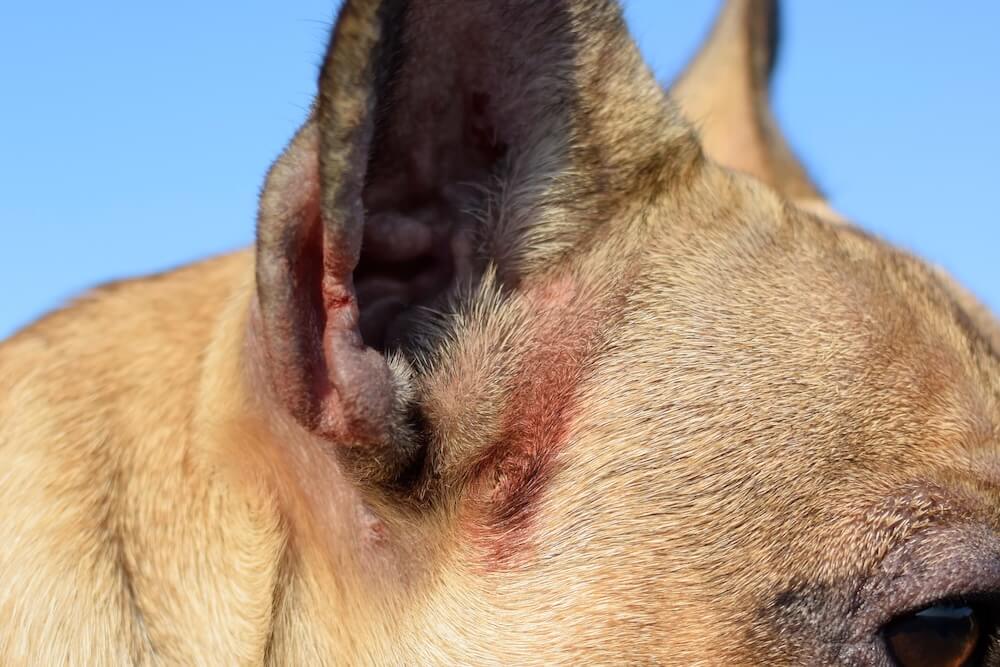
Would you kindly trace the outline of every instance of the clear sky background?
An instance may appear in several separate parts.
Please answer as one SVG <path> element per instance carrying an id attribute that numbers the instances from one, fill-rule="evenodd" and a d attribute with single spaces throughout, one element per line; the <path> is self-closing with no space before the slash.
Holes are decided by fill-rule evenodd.
<path id="1" fill-rule="evenodd" d="M 136 2 L 132 0 L 8 0 L 0 8 L 0 338 L 99 281 L 156 271 L 251 243 L 258 190 L 266 170 L 307 112 L 335 0 Z M 985 0 L 956 3 L 892 0 L 841 2 L 789 0 L 785 5 L 784 44 L 775 90 L 777 114 L 791 140 L 837 208 L 863 226 L 948 268 L 997 311 L 1000 307 L 997 159 L 1000 154 L 1000 3 Z M 669 81 L 698 44 L 715 11 L 716 2 L 705 0 L 630 0 L 626 14 L 647 58 L 663 81 Z"/>

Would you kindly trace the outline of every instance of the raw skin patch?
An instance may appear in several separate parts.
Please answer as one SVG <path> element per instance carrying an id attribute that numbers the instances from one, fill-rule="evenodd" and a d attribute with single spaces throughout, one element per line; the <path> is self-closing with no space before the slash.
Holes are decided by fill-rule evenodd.
<path id="1" fill-rule="evenodd" d="M 562 278 L 527 294 L 528 307 L 538 316 L 517 371 L 508 388 L 508 399 L 503 410 L 501 436 L 483 452 L 472 468 L 470 533 L 483 554 L 486 570 L 509 568 L 530 546 L 531 527 L 543 494 L 557 470 L 557 458 L 569 435 L 569 427 L 576 413 L 578 392 L 603 331 L 602 323 L 609 322 L 607 308 L 595 307 L 593 300 L 582 298 L 574 283 Z"/>

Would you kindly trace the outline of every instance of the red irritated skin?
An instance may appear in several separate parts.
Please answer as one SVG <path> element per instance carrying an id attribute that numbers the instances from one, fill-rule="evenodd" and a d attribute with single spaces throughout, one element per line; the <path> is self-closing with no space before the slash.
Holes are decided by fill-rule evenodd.
<path id="1" fill-rule="evenodd" d="M 600 348 L 605 332 L 616 323 L 616 310 L 620 313 L 620 299 L 606 294 L 598 298 L 579 287 L 578 280 L 567 275 L 542 280 L 523 295 L 523 307 L 528 311 L 529 335 L 522 340 L 525 351 L 504 389 L 505 399 L 499 435 L 494 442 L 484 448 L 471 467 L 471 482 L 464 521 L 474 540 L 483 551 L 483 567 L 488 570 L 506 568 L 530 550 L 532 518 L 539 508 L 539 502 L 557 468 L 560 451 L 567 441 L 574 418 L 581 407 L 578 402 L 580 385 L 586 379 L 591 361 Z"/>

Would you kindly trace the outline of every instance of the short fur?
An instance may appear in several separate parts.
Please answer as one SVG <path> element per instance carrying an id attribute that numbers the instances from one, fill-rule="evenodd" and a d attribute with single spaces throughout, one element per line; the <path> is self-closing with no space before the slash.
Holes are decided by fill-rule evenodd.
<path id="1" fill-rule="evenodd" d="M 99 288 L 0 344 L 0 611 L 2 664 L 889 664 L 879 629 L 894 616 L 940 599 L 1000 591 L 1000 326 L 988 311 L 936 270 L 845 223 L 830 210 L 779 134 L 767 107 L 766 89 L 776 47 L 776 7 L 766 0 L 730 0 L 706 45 L 668 97 L 644 66 L 612 0 L 348 0 L 339 14 L 310 116 L 269 175 L 262 195 L 256 248 L 167 273 Z"/>

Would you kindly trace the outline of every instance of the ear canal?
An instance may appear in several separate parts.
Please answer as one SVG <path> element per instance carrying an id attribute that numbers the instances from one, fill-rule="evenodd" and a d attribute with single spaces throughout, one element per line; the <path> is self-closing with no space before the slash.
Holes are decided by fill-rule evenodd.
<path id="1" fill-rule="evenodd" d="M 710 158 L 723 165 L 752 175 L 791 199 L 809 201 L 823 200 L 822 195 L 786 142 L 773 116 L 769 101 L 769 86 L 776 59 L 779 40 L 779 13 L 777 0 L 726 0 L 709 36 L 699 52 L 671 88 L 671 93 L 685 115 L 698 128 L 704 149 Z"/>
<path id="2" fill-rule="evenodd" d="M 447 308 L 449 298 L 493 268 L 506 286 L 515 289 L 589 237 L 636 188 L 663 189 L 649 179 L 668 179 L 701 157 L 696 143 L 641 60 L 624 24 L 619 6 L 611 0 L 347 0 L 340 12 L 320 76 L 318 98 L 308 121 L 270 172 L 260 202 L 257 253 L 258 320 L 274 392 L 303 427 L 328 441 L 357 479 L 390 482 L 420 461 L 420 439 L 412 425 L 416 398 L 410 363 L 427 344 L 421 327 L 429 310 Z"/>

